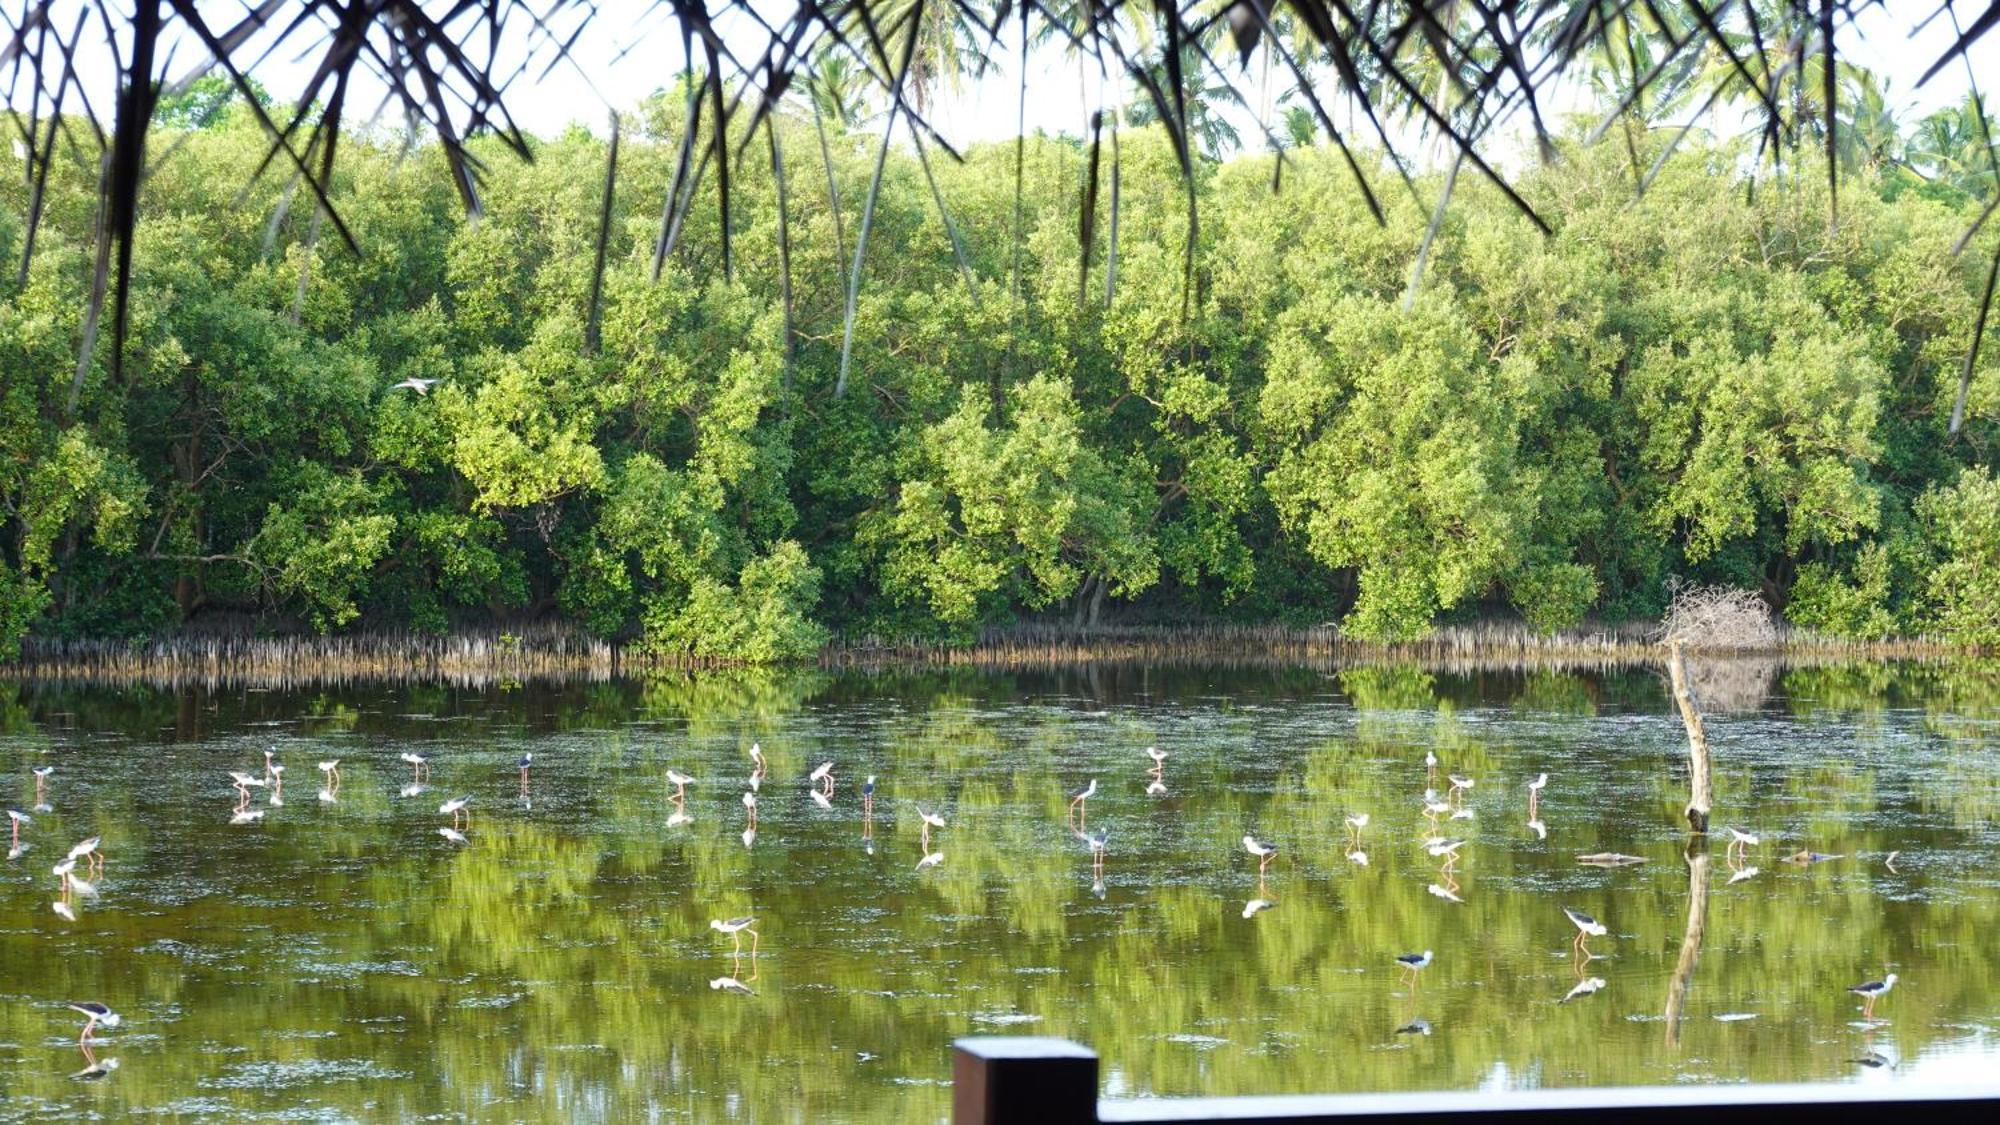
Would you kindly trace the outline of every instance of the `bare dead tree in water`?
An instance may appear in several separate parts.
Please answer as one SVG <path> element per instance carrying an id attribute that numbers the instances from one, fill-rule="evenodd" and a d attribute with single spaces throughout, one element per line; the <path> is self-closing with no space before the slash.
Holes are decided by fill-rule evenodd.
<path id="1" fill-rule="evenodd" d="M 1670 644 L 1669 669 L 1673 695 L 1685 727 L 1689 747 L 1690 795 L 1684 814 L 1693 833 L 1704 834 L 1708 831 L 1710 810 L 1711 768 L 1708 740 L 1699 706 L 1693 696 L 1680 642 Z"/>
<path id="2" fill-rule="evenodd" d="M 737 166 L 798 79 L 834 57 L 855 66 L 888 100 L 884 126 L 957 159 L 918 95 L 939 49 L 969 52 L 983 68 L 1027 41 L 1052 38 L 1107 86 L 1130 87 L 1166 130 L 1188 194 L 1183 285 L 1191 292 L 1198 238 L 1191 125 L 1202 112 L 1190 92 L 1205 84 L 1249 91 L 1264 68 L 1292 83 L 1379 221 L 1382 190 L 1403 190 L 1428 209 L 1409 171 L 1425 151 L 1448 153 L 1451 168 L 1489 183 L 1543 231 L 1550 227 L 1490 157 L 1504 126 L 1524 121 L 1545 158 L 1555 150 L 1542 113 L 1544 100 L 1596 61 L 1627 62 L 1617 98 L 1591 139 L 1627 122 L 1657 95 L 1690 93 L 1701 110 L 1670 137 L 1650 169 L 1632 166 L 1639 191 L 1717 99 L 1742 97 L 1759 132 L 1758 167 L 1794 179 L 1816 137 L 1838 217 L 1840 98 L 1836 61 L 1853 48 L 1855 17 L 1880 0 L 1369 0 L 1224 0 L 1194 4 L 1116 0 L 796 0 L 788 14 L 745 0 L 657 0 L 637 16 L 624 6 L 600 20 L 597 0 L 243 0 L 232 23 L 210 24 L 216 6 L 193 0 L 136 0 L 129 13 L 84 0 L 18 0 L 0 4 L 0 65 L 29 183 L 39 185 L 58 158 L 101 167 L 100 269 L 83 321 L 93 327 L 106 300 L 112 307 L 109 367 L 116 378 L 124 359 L 133 244 L 158 101 L 218 70 L 249 105 L 269 144 L 247 176 L 295 176 L 344 245 L 359 246 L 329 194 L 345 126 L 390 112 L 435 138 L 464 207 L 477 213 L 485 168 L 470 141 L 491 135 L 523 160 L 532 156 L 507 102 L 555 67 L 568 65 L 582 36 L 641 36 L 618 53 L 626 65 L 690 72 L 679 158 L 660 214 L 655 265 L 672 253 L 698 200 L 717 207 L 723 273 L 733 272 L 732 205 Z M 2000 0 L 1936 0 L 1915 24 L 1947 26 L 1951 40 L 1915 85 L 1963 66 L 1977 106 L 1984 106 L 1966 50 L 2000 24 Z M 312 75 L 292 106 L 265 109 L 251 81 L 260 68 L 298 58 Z M 118 76 L 115 98 L 93 102 L 73 63 L 86 38 L 106 45 Z M 1949 430 L 1956 434 L 2000 277 L 2000 246 L 1995 247 Z M 1081 184 L 1082 271 L 1091 268 L 1099 178 Z M 1107 106 L 1078 105 L 1078 129 L 1097 168 L 1102 132 L 1088 123 Z M 1112 129 L 1109 212 L 1116 231 L 1119 149 Z M 84 331 L 78 369 L 92 365 L 97 333 Z M 1996 210 L 1990 205 L 1958 242 L 1963 252 Z M 40 207 L 25 215 L 23 244 L 31 254 Z M 379 106 L 355 105 L 363 88 L 387 90 Z M 1386 163 L 1356 151 L 1363 144 L 1388 151 Z M 1276 183 L 1288 158 L 1274 139 Z M 919 43 L 944 28 L 959 41 Z M 1997 175 L 2000 159 L 1989 139 L 1984 151 Z M 1272 34 L 1286 14 L 1297 34 Z M 1107 297 L 1116 256 L 1106 247 Z"/>

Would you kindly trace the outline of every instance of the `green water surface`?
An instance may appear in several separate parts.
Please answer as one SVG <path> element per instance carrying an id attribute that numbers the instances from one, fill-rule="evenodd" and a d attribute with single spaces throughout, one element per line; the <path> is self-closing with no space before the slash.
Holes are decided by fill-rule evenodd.
<path id="1" fill-rule="evenodd" d="M 1062 1035 L 1098 1051 L 1110 1097 L 1746 1081 L 1949 1083 L 2000 1068 L 1995 807 L 2000 801 L 2000 676 L 1975 667 L 1757 671 L 1712 685 L 1718 818 L 1764 839 L 1733 864 L 1719 839 L 1687 851 L 1683 733 L 1654 671 L 1592 673 L 1094 668 L 1057 673 L 772 673 L 554 686 L 120 689 L 0 684 L 0 802 L 35 816 L 0 872 L 0 1120 L 143 1113 L 193 1118 L 922 1121 L 948 1116 L 950 1041 L 969 1034 Z M 64 920 L 52 865 L 85 836 L 102 835 L 105 874 Z M 257 822 L 233 825 L 229 768 L 261 774 L 266 746 L 288 767 L 282 806 L 253 790 Z M 1473 780 L 1466 819 L 1424 818 L 1425 751 Z M 1100 884 L 1087 846 L 1065 827 L 1066 793 L 1096 778 L 1087 826 L 1109 831 Z M 85 1052 L 69 998 L 107 1002 L 125 1021 Z M 759 955 L 736 958 L 710 919 L 756 915 Z M 769 757 L 752 844 L 742 803 L 753 740 Z M 1596 914 L 1610 929 L 1579 962 L 1562 904 Z M 1889 973 L 1900 979 L 1869 1022 L 1845 987 Z M 937 865 L 920 871 L 918 802 L 942 811 Z M 442 800 L 472 797 L 465 844 L 440 836 Z M 669 827 L 667 768 L 694 775 L 684 824 Z M 1433 832 L 1468 840 L 1448 870 L 1422 846 Z M 808 770 L 836 762 L 829 808 L 809 799 Z M 1392 957 L 1435 950 L 1415 987 L 1401 982 Z M 1246 832 L 1282 848 L 1261 887 Z M 1540 835 L 1529 825 L 1526 780 L 1546 770 Z M 322 801 L 316 761 L 340 758 L 340 790 Z M 434 774 L 415 794 L 401 752 L 427 755 Z M 864 837 L 861 781 L 878 776 L 871 845 Z M 1164 792 L 1149 793 L 1147 745 L 1165 749 Z M 1614 870 L 1575 861 L 1604 850 L 1647 860 Z M 1353 848 L 1343 818 L 1365 810 L 1372 820 Z M 1800 848 L 1837 857 L 1805 866 L 1782 861 Z M 55 767 L 35 813 L 35 766 Z M 516 762 L 534 754 L 524 795 Z M 752 993 L 710 987 L 731 975 Z"/>

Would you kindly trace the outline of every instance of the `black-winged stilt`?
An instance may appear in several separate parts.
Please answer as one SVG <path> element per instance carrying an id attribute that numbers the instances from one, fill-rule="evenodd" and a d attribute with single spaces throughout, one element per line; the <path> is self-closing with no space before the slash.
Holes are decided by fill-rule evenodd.
<path id="1" fill-rule="evenodd" d="M 745 916 L 732 919 L 713 919 L 710 924 L 712 929 L 731 936 L 733 941 L 733 953 L 741 954 L 741 934 L 748 933 L 753 939 L 753 958 L 760 938 L 758 932 L 754 927 L 756 920 L 755 916 Z"/>
<path id="2" fill-rule="evenodd" d="M 103 858 L 99 848 L 101 837 L 93 836 L 80 842 L 69 851 L 68 857 L 73 860 L 88 859 L 87 870 L 93 880 L 102 874 Z"/>
<path id="3" fill-rule="evenodd" d="M 427 758 L 413 752 L 406 751 L 399 754 L 399 759 L 410 765 L 413 771 L 412 778 L 412 785 L 421 783 L 429 774 L 429 764 Z"/>
<path id="4" fill-rule="evenodd" d="M 830 798 L 833 791 L 834 781 L 833 772 L 834 762 L 830 760 L 822 763 L 813 770 L 809 776 L 809 780 L 815 784 L 821 793 Z"/>
<path id="5" fill-rule="evenodd" d="M 1748 846 L 1760 844 L 1761 840 L 1758 835 L 1745 832 L 1733 827 L 1725 827 L 1724 831 L 1730 838 L 1726 850 L 1726 855 L 1732 857 L 1744 857 Z"/>
<path id="6" fill-rule="evenodd" d="M 108 1029 L 119 1027 L 123 1017 L 99 1001 L 69 1001 L 67 1007 L 87 1017 L 87 1021 L 80 1034 L 79 1043 L 85 1043 L 91 1040 L 93 1030 L 100 1025 Z"/>
<path id="7" fill-rule="evenodd" d="M 941 829 L 947 825 L 941 814 L 918 804 L 916 809 L 920 818 L 920 846 L 923 853 L 930 854 L 930 831 L 933 827 Z"/>
<path id="8" fill-rule="evenodd" d="M 17 850 L 20 845 L 20 829 L 23 824 L 32 823 L 32 818 L 16 810 L 11 809 L 7 811 L 11 829 L 10 847 Z"/>
<path id="9" fill-rule="evenodd" d="M 1889 973 L 1880 980 L 1848 987 L 1847 991 L 1862 996 L 1864 1000 L 1863 1019 L 1872 1019 L 1874 1005 L 1877 1000 L 1891 991 L 1897 982 L 1898 976 L 1894 973 Z"/>
<path id="10" fill-rule="evenodd" d="M 1567 906 L 1561 906 L 1562 911 L 1578 930 L 1573 947 L 1580 953 L 1588 957 L 1592 957 L 1587 948 L 1587 937 L 1592 936 L 1602 936 L 1608 933 L 1607 927 L 1591 916 Z"/>
<path id="11" fill-rule="evenodd" d="M 1074 831 L 1080 832 L 1084 830 L 1086 813 L 1085 802 L 1097 792 L 1098 784 L 1096 779 L 1092 778 L 1084 788 L 1072 794 L 1066 814 L 1066 823 L 1070 825 Z"/>
<path id="12" fill-rule="evenodd" d="M 1431 965 L 1434 952 L 1428 949 L 1420 953 L 1412 953 L 1400 955 L 1395 958 L 1400 970 L 1407 974 L 1408 983 L 1415 985 L 1419 971 Z"/>
<path id="13" fill-rule="evenodd" d="M 452 828 L 462 830 L 469 826 L 469 814 L 467 810 L 471 797 L 467 795 L 450 799 L 440 805 L 438 811 L 440 815 L 451 815 L 453 819 Z"/>
<path id="14" fill-rule="evenodd" d="M 1370 823 L 1370 814 L 1364 813 L 1350 813 L 1345 818 L 1345 822 L 1349 831 L 1350 844 L 1354 849 L 1360 846 L 1362 830 Z"/>
<path id="15" fill-rule="evenodd" d="M 1260 878 L 1271 861 L 1279 852 L 1277 845 L 1260 842 L 1250 835 L 1245 835 L 1242 840 L 1243 845 L 1248 853 L 1259 859 L 1259 872 Z"/>
<path id="16" fill-rule="evenodd" d="M 668 799 L 677 805 L 683 804 L 685 797 L 685 786 L 695 781 L 692 777 L 682 774 L 675 769 L 669 768 L 666 772 L 666 779 L 675 786 L 675 791 Z"/>

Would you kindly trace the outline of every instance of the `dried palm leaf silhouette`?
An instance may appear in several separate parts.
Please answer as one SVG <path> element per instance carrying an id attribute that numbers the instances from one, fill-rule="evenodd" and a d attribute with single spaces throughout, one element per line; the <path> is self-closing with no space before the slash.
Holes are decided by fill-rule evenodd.
<path id="1" fill-rule="evenodd" d="M 731 204 L 738 167 L 762 127 L 764 153 L 782 190 L 786 162 L 772 116 L 793 85 L 810 85 L 833 60 L 862 76 L 884 102 L 880 146 L 854 246 L 838 394 L 844 391 L 874 200 L 895 130 L 905 129 L 929 172 L 930 152 L 961 158 L 928 117 L 932 84 L 966 60 L 975 75 L 1039 42 L 1054 41 L 1107 84 L 1134 90 L 1138 109 L 1164 127 L 1189 190 L 1184 289 L 1193 300 L 1198 86 L 1241 99 L 1255 58 L 1287 77 L 1379 220 L 1381 174 L 1417 194 L 1407 170 L 1422 153 L 1438 154 L 1449 171 L 1438 199 L 1421 201 L 1441 217 L 1461 168 L 1487 181 L 1537 226 L 1548 227 L 1493 161 L 1501 128 L 1524 124 L 1545 156 L 1555 152 L 1542 108 L 1549 91 L 1595 67 L 1618 89 L 1600 134 L 1635 112 L 1682 101 L 1698 116 L 1723 99 L 1746 102 L 1759 130 L 1759 157 L 1775 165 L 1821 145 L 1838 218 L 1840 95 L 1835 63 L 1854 47 L 1856 16 L 1884 0 L 1074 0 L 797 0 L 789 9 L 750 0 L 655 0 L 640 12 L 579 0 L 135 0 L 129 12 L 102 0 L 22 0 L 1 6 L 0 63 L 30 186 L 21 269 L 32 256 L 48 169 L 58 159 L 76 160 L 98 178 L 96 265 L 80 343 L 76 388 L 92 365 L 103 306 L 111 305 L 113 377 L 123 362 L 133 243 L 158 98 L 217 71 L 249 102 L 269 145 L 246 181 L 275 167 L 304 188 L 343 243 L 359 248 L 328 193 L 345 126 L 391 110 L 435 137 L 463 206 L 477 213 L 484 168 L 468 141 L 489 134 L 526 160 L 530 144 L 506 109 L 518 82 L 569 64 L 584 37 L 649 30 L 619 53 L 620 64 L 689 71 L 679 152 L 655 238 L 655 271 L 673 254 L 695 201 L 709 197 L 718 209 L 722 271 L 734 274 Z M 1104 207 L 1106 298 L 1115 290 L 1119 181 L 1118 116 L 1106 106 L 1078 107 L 1089 173 L 1080 187 L 1081 274 L 1086 289 Z M 1918 82 L 1962 66 L 1983 127 L 1985 106 L 1966 51 L 2000 24 L 2000 0 L 1931 0 L 1909 6 L 1913 31 L 1942 23 L 1950 38 Z M 268 112 L 252 93 L 252 77 L 275 58 L 307 60 L 311 76 L 292 106 Z M 1957 432 L 2000 278 L 2000 249 L 1995 249 L 1949 428 Z M 118 77 L 113 105 L 93 104 L 76 66 L 85 44 L 109 52 Z M 351 106 L 357 89 L 386 87 L 385 105 Z M 1286 160 L 1279 140 L 1261 120 L 1279 183 Z M 1641 190 L 1688 129 L 1684 126 L 1638 180 Z M 1355 147 L 1378 146 L 1393 157 L 1387 173 Z M 1966 250 L 1994 213 L 1990 205 L 1958 242 Z M 781 204 L 781 270 L 789 272 L 790 238 Z M 603 201 L 608 219 L 617 160 L 614 146 Z M 1427 234 L 1412 272 L 1413 290 L 1430 244 Z M 1340 107 L 1365 139 L 1337 127 Z M 1988 164 L 2000 173 L 1992 137 L 1985 137 Z M 174 70 L 176 50 L 201 55 Z M 958 230 L 942 214 L 962 264 Z"/>

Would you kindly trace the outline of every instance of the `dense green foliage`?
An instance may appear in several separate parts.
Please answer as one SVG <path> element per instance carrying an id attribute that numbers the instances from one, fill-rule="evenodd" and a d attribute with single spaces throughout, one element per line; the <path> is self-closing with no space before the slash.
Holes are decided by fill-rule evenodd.
<path id="1" fill-rule="evenodd" d="M 834 130 L 831 184 L 809 121 L 784 120 L 793 311 L 788 339 L 770 168 L 736 168 L 733 279 L 724 277 L 711 184 L 656 281 L 653 238 L 675 146 L 662 127 L 624 147 L 600 314 L 590 307 L 605 146 L 581 130 L 542 144 L 530 166 L 494 156 L 481 219 L 466 221 L 434 151 L 388 136 L 344 150 L 335 202 L 364 249 L 350 255 L 306 195 L 274 175 L 243 188 L 262 142 L 243 112 L 195 106 L 146 189 L 127 362 L 114 381 L 104 332 L 80 381 L 76 361 L 93 252 L 94 179 L 72 166 L 55 179 L 26 278 L 0 280 L 0 651 L 24 635 L 150 635 L 195 619 L 254 614 L 269 627 L 443 629 L 553 615 L 669 653 L 764 660 L 809 654 L 831 631 L 957 635 L 1026 613 L 1339 622 L 1360 636 L 1407 638 L 1454 617 L 1515 612 L 1539 629 L 1657 613 L 1670 575 L 1759 587 L 1798 624 L 1856 636 L 1922 631 L 2000 642 L 2000 491 L 1989 466 L 2000 423 L 2000 348 L 1979 361 L 1964 432 L 1945 435 L 1994 231 L 1952 256 L 1991 184 L 1917 175 L 1902 161 L 1852 171 L 1834 223 L 1818 176 L 1744 183 L 1742 150 L 1724 145 L 1677 156 L 1637 203 L 1625 137 L 1525 174 L 1521 188 L 1557 232 L 1544 238 L 1507 202 L 1463 180 L 1412 302 L 1404 300 L 1437 183 L 1386 195 L 1387 224 L 1375 223 L 1331 149 L 1295 148 L 1275 194 L 1269 154 L 1201 166 L 1195 292 L 1182 288 L 1187 204 L 1169 147 L 1156 129 L 1123 135 L 1115 296 L 1106 305 L 1103 246 L 1079 276 L 1080 145 L 1056 138 L 1026 145 L 1024 231 L 1014 240 L 1014 146 L 976 148 L 963 165 L 931 154 L 948 226 L 913 150 L 892 152 L 870 233 L 848 385 L 837 394 L 847 276 L 874 154 L 865 135 Z M 16 174 L 0 190 L 0 259 L 20 261 L 28 192 Z M 392 386 L 407 378 L 440 380 L 427 396 Z"/>

